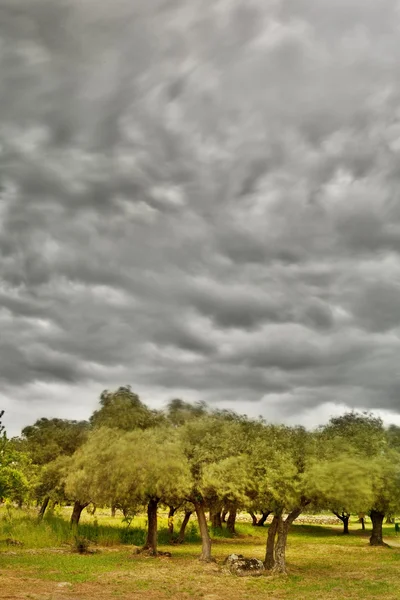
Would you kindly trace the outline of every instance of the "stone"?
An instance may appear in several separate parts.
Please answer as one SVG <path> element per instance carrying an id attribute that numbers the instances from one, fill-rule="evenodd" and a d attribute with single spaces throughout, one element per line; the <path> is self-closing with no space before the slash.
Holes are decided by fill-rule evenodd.
<path id="1" fill-rule="evenodd" d="M 265 568 L 263 562 L 258 559 L 254 558 L 246 558 L 242 555 L 232 554 L 225 559 L 224 563 L 225 567 L 229 570 L 229 572 L 237 576 L 259 576 L 265 573 Z"/>

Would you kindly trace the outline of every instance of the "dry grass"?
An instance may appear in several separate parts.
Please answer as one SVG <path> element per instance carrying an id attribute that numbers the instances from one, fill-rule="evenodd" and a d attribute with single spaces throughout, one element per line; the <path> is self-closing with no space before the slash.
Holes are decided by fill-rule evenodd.
<path id="1" fill-rule="evenodd" d="M 225 572 L 222 567 L 223 560 L 230 552 L 238 552 L 250 557 L 263 558 L 267 529 L 253 528 L 249 525 L 240 524 L 238 537 L 231 539 L 218 538 L 213 541 L 213 551 L 217 564 L 203 564 L 196 559 L 199 553 L 199 543 L 191 543 L 180 546 L 160 546 L 162 550 L 172 551 L 173 557 L 152 558 L 134 554 L 130 546 L 103 547 L 98 553 L 91 555 L 72 554 L 67 548 L 55 549 L 38 549 L 4 548 L 0 553 L 0 598 L 42 600 L 136 599 L 157 600 L 175 599 L 180 600 L 198 599 L 205 600 L 285 599 L 304 600 L 371 599 L 396 600 L 400 599 L 400 538 L 390 537 L 393 527 L 387 530 L 387 542 L 397 545 L 390 548 L 371 548 L 368 544 L 368 532 L 362 534 L 354 524 L 351 536 L 342 536 L 338 527 L 295 525 L 289 539 L 288 558 L 289 576 L 285 578 L 262 577 L 258 578 L 238 578 Z"/>

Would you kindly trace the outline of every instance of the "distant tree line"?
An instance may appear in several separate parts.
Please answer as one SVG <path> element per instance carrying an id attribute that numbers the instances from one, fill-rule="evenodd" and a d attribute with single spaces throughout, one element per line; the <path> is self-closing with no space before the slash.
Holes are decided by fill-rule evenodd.
<path id="1" fill-rule="evenodd" d="M 8 440 L 0 421 L 0 498 L 21 505 L 36 502 L 41 520 L 49 506 L 58 503 L 72 503 L 71 526 L 77 527 L 83 509 L 89 505 L 110 507 L 113 515 L 118 508 L 129 518 L 145 507 L 148 514 L 145 549 L 157 555 L 157 516 L 160 505 L 168 510 L 170 536 L 174 537 L 174 516 L 179 510 L 185 515 L 177 539 L 183 542 L 186 526 L 192 514 L 196 514 L 202 543 L 201 560 L 213 560 L 208 520 L 215 529 L 225 526 L 234 534 L 237 512 L 249 511 L 254 525 L 263 525 L 270 514 L 272 519 L 266 538 L 265 567 L 276 572 L 286 572 L 285 554 L 289 529 L 294 520 L 305 510 L 331 510 L 343 523 L 343 533 L 347 535 L 350 515 L 369 515 L 372 522 L 370 545 L 383 545 L 382 526 L 385 517 L 390 519 L 400 508 L 400 426 L 384 427 L 381 419 L 369 413 L 351 412 L 331 419 L 327 425 L 310 432 L 301 426 L 272 425 L 261 419 L 255 420 L 224 410 L 213 410 L 203 403 L 191 404 L 178 399 L 172 400 L 164 411 L 153 410 L 146 406 L 128 385 L 101 394 L 99 407 L 87 421 L 42 418 L 22 430 L 21 436 Z"/>

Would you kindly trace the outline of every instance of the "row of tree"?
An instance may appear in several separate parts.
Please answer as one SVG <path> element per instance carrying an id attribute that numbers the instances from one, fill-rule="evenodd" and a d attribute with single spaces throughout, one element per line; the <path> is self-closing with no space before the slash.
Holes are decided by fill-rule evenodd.
<path id="1" fill-rule="evenodd" d="M 179 400 L 172 400 L 165 411 L 155 411 L 144 405 L 128 385 L 113 392 L 106 391 L 101 394 L 100 405 L 88 422 L 57 419 L 40 419 L 34 425 L 24 428 L 20 437 L 8 440 L 3 430 L 0 451 L 0 496 L 21 504 L 34 500 L 40 504 L 39 518 L 43 516 L 50 502 L 73 502 L 72 525 L 77 527 L 82 510 L 91 503 L 122 510 L 127 517 L 146 507 L 148 519 L 145 549 L 157 554 L 157 513 L 160 506 L 169 507 L 169 530 L 173 533 L 173 517 L 177 510 L 184 511 L 184 519 L 180 533 L 180 538 L 192 512 L 196 514 L 202 541 L 201 560 L 212 560 L 211 543 L 206 513 L 214 527 L 220 527 L 226 518 L 229 529 L 234 533 L 236 512 L 245 510 L 253 514 L 262 513 L 261 525 L 272 512 L 266 543 L 265 567 L 278 572 L 286 572 L 285 552 L 289 527 L 304 510 L 330 509 L 344 522 L 344 532 L 348 533 L 348 521 L 351 514 L 369 513 L 372 523 L 371 545 L 383 545 L 382 524 L 385 516 L 396 514 L 400 505 L 400 427 L 392 426 L 386 429 L 380 419 L 370 414 L 352 412 L 331 420 L 327 425 L 312 432 L 303 428 L 269 424 L 262 420 L 252 420 L 230 411 L 213 411 L 203 404 L 192 405 Z"/>

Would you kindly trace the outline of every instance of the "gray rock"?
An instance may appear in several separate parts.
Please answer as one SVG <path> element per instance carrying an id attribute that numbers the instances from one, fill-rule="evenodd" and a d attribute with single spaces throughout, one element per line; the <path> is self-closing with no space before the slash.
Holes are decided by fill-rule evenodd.
<path id="1" fill-rule="evenodd" d="M 263 562 L 258 559 L 254 558 L 246 558 L 242 555 L 232 554 L 225 559 L 224 564 L 227 569 L 233 574 L 240 576 L 259 576 L 265 573 L 265 568 Z"/>

